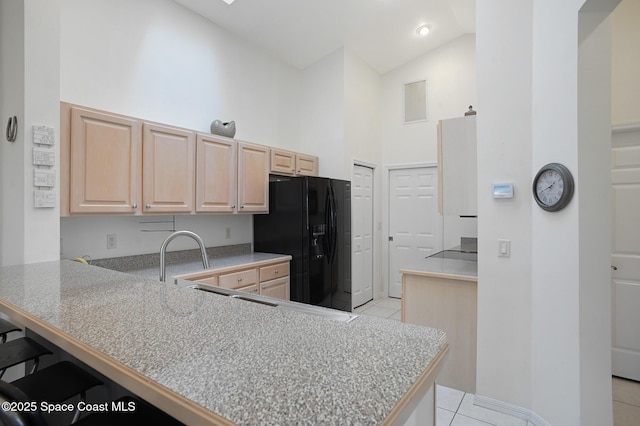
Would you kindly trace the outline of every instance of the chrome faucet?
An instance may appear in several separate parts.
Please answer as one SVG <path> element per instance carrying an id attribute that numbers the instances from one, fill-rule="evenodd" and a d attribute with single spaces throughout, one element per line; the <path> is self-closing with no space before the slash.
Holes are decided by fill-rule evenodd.
<path id="1" fill-rule="evenodd" d="M 160 281 L 165 283 L 166 273 L 166 263 L 165 265 L 166 250 L 168 243 L 177 237 L 182 235 L 187 236 L 195 240 L 198 244 L 200 248 L 201 252 L 203 265 L 204 269 L 209 269 L 209 264 L 208 257 L 206 252 L 204 243 L 200 236 L 199 236 L 193 232 L 184 230 L 174 232 L 165 238 L 161 246 L 160 251 Z"/>

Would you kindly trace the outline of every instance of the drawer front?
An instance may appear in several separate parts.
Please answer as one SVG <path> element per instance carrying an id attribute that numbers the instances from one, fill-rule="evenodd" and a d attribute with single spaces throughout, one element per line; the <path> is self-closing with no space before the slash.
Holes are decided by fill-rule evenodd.
<path id="1" fill-rule="evenodd" d="M 290 272 L 290 267 L 289 262 L 273 265 L 260 268 L 260 282 L 262 282 L 289 276 Z"/>
<path id="2" fill-rule="evenodd" d="M 234 290 L 257 294 L 259 293 L 259 289 L 257 285 L 258 284 L 252 284 L 252 285 L 244 287 L 237 288 Z"/>
<path id="3" fill-rule="evenodd" d="M 252 269 L 221 275 L 219 276 L 218 285 L 223 288 L 236 289 L 241 287 L 245 287 L 257 283 L 257 269 Z"/>
<path id="4" fill-rule="evenodd" d="M 196 282 L 205 284 L 214 285 L 218 286 L 218 276 L 211 276 L 213 277 L 204 278 L 196 280 Z"/>

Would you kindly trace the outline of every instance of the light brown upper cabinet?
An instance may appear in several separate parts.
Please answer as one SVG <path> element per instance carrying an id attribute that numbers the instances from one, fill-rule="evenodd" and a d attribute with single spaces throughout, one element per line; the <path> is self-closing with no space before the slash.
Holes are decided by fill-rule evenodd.
<path id="1" fill-rule="evenodd" d="M 207 134 L 199 134 L 194 131 L 61 102 L 60 152 L 61 198 L 61 216 L 92 214 L 123 214 L 138 215 L 147 214 L 244 213 L 268 213 L 268 200 L 270 147 Z"/>
<path id="2" fill-rule="evenodd" d="M 143 213 L 189 213 L 194 211 L 195 157 L 195 133 L 187 130 L 144 122 L 143 135 Z"/>
<path id="3" fill-rule="evenodd" d="M 269 204 L 269 197 L 268 193 L 269 187 L 269 147 L 238 141 L 238 188 L 237 211 L 240 213 L 268 213 Z"/>
<path id="4" fill-rule="evenodd" d="M 65 104 L 61 104 L 61 133 L 62 137 L 61 152 L 61 214 L 66 215 L 76 213 L 135 213 L 139 207 L 140 158 L 141 154 L 141 126 L 137 120 L 113 114 L 94 111 Z"/>
<path id="5" fill-rule="evenodd" d="M 296 153 L 296 174 L 304 176 L 319 176 L 319 162 L 318 157 L 313 156 L 304 154 Z"/>
<path id="6" fill-rule="evenodd" d="M 212 135 L 198 134 L 197 138 L 196 165 L 196 212 L 225 213 L 233 213 L 236 209 L 237 187 L 237 143 L 232 139 Z"/>
<path id="7" fill-rule="evenodd" d="M 271 148 L 270 163 L 270 172 L 274 174 L 294 176 L 296 175 L 303 176 L 318 176 L 318 157 L 279 149 Z"/>

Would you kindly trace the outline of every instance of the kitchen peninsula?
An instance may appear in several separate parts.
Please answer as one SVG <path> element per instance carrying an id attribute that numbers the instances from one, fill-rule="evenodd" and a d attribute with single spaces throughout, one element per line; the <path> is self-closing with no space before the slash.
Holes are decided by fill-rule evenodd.
<path id="1" fill-rule="evenodd" d="M 449 359 L 439 379 L 440 384 L 470 393 L 475 393 L 476 381 L 477 313 L 477 254 L 454 249 L 442 251 L 401 269 L 403 290 L 401 318 L 403 322 L 428 326 L 444 330 L 450 345 Z"/>
<path id="2" fill-rule="evenodd" d="M 69 261 L 55 261 L 28 265 L 8 266 L 0 269 L 0 311 L 13 321 L 31 330 L 111 379 L 189 425 L 234 424 L 405 424 L 424 395 L 432 395 L 434 381 L 448 348 L 444 331 L 370 317 L 359 317 L 349 322 L 342 322 L 211 293 Z M 430 425 L 432 416 L 420 421 Z"/>

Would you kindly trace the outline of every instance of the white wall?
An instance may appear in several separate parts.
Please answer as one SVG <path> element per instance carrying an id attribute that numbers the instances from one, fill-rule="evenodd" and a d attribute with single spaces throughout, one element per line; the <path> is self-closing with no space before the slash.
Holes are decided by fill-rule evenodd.
<path id="1" fill-rule="evenodd" d="M 171 230 L 173 216 L 157 216 L 115 217 L 101 216 L 99 217 L 73 217 L 61 218 L 62 250 L 62 258 L 74 258 L 88 255 L 93 259 L 98 259 L 158 252 L 163 240 L 170 233 L 159 230 Z M 252 243 L 252 226 L 247 226 L 247 217 L 238 215 L 175 216 L 175 230 L 191 230 L 201 236 L 207 247 L 248 243 Z M 168 248 L 171 251 L 197 248 L 196 242 L 187 238 L 179 238 L 171 242 Z M 116 249 L 107 249 L 107 234 L 116 234 L 117 244 Z M 230 238 L 226 239 L 226 227 L 230 232 Z"/>
<path id="2" fill-rule="evenodd" d="M 428 53 L 384 75 L 382 85 L 382 162 L 388 165 L 426 163 L 437 163 L 437 134 L 436 127 L 439 120 L 463 116 L 470 104 L 481 113 L 482 106 L 477 104 L 475 62 L 475 35 L 464 35 L 443 46 Z M 428 112 L 428 121 L 403 125 L 403 90 L 404 84 L 421 80 L 427 80 Z"/>
<path id="3" fill-rule="evenodd" d="M 299 71 L 271 57 L 263 51 L 241 40 L 205 19 L 170 0 L 61 0 L 60 23 L 60 100 L 206 132 L 214 119 L 235 120 L 237 128 L 236 138 L 263 144 L 307 152 L 299 141 L 299 101 L 301 78 Z M 157 251 L 166 233 L 144 233 L 139 222 L 144 218 L 73 218 L 62 220 L 63 257 L 89 255 L 94 258 L 112 257 Z M 252 216 L 208 216 L 177 216 L 177 229 L 190 229 L 202 235 L 207 245 L 212 246 L 252 242 Z M 109 232 L 118 235 L 118 249 L 106 250 L 106 236 Z M 187 242 L 176 242 L 169 249 L 192 248 Z M 225 227 L 231 227 L 232 238 L 227 240 L 223 237 Z M 320 150 L 313 144 L 312 154 Z"/>
<path id="4" fill-rule="evenodd" d="M 598 27 L 592 34 L 579 27 L 579 21 L 599 22 L 618 2 L 594 0 L 587 3 L 599 11 L 596 18 L 578 13 L 584 1 L 560 2 L 541 0 L 515 4 L 507 0 L 491 0 L 477 4 L 478 97 L 483 106 L 478 122 L 479 234 L 478 359 L 477 394 L 529 408 L 541 418 L 552 424 L 573 425 L 612 425 L 610 389 L 610 342 L 609 255 L 606 242 L 610 237 L 610 202 L 602 202 L 603 194 L 607 195 L 610 117 L 608 113 L 610 97 L 606 58 L 609 53 L 605 27 Z M 533 204 L 530 193 L 531 181 L 540 166 L 550 162 L 561 162 L 568 166 L 577 182 L 575 198 L 564 211 L 554 213 L 544 212 Z M 509 204 L 498 203 L 482 191 L 494 179 L 512 176 L 517 196 Z M 500 238 L 511 239 L 512 258 L 497 259 L 496 242 Z M 604 63 L 594 67 L 596 59 Z"/>
<path id="5" fill-rule="evenodd" d="M 45 125 L 54 129 L 56 134 L 55 150 L 59 159 L 58 129 L 59 125 L 58 107 L 59 97 L 59 46 L 58 41 L 59 21 L 47 18 L 59 14 L 59 1 L 34 0 L 29 2 L 2 1 L 2 118 L 18 116 L 18 139 L 13 143 L 5 142 L 3 136 L 2 151 L 2 232 L 2 255 L 1 264 L 20 264 L 57 259 L 59 251 L 59 208 L 35 209 L 33 200 L 32 125 Z"/>
<path id="6" fill-rule="evenodd" d="M 1 224 L 0 235 L 2 239 L 0 264 L 4 265 L 9 264 L 21 263 L 24 249 L 23 229 L 24 225 L 24 216 L 20 214 L 21 206 L 24 202 L 24 187 L 25 173 L 18 165 L 23 164 L 24 146 L 24 83 L 24 3 L 7 0 L 0 0 L 0 81 L 1 85 L 0 108 L 3 127 L 9 116 L 17 116 L 20 126 L 16 142 L 12 143 L 7 142 L 2 132 L 1 136 L 0 158 L 2 162 L 0 195 L 2 199 L 0 205 L 2 209 L 0 215 Z"/>
<path id="7" fill-rule="evenodd" d="M 61 100 L 208 132 L 211 120 L 236 120 L 237 138 L 269 145 L 298 148 L 297 110 L 299 71 L 272 58 L 266 53 L 232 35 L 202 17 L 170 0 L 62 0 L 61 19 Z"/>
<path id="8" fill-rule="evenodd" d="M 318 61 L 302 71 L 300 114 L 300 151 L 321 157 L 319 174 L 322 176 L 339 179 L 350 179 L 350 170 L 348 173 L 345 143 L 344 67 L 344 49 L 341 48 Z"/>
<path id="9" fill-rule="evenodd" d="M 382 206 L 381 187 L 383 172 L 381 165 L 382 135 L 381 137 L 382 119 L 381 115 L 382 103 L 381 93 L 382 85 L 382 77 L 365 62 L 350 51 L 345 48 L 344 85 L 345 111 L 345 143 L 347 151 L 346 157 L 348 161 L 345 165 L 348 169 L 348 179 L 353 181 L 353 167 L 355 163 L 373 168 L 373 269 L 373 294 L 374 298 L 386 293 L 385 280 L 382 279 L 384 270 L 383 266 L 382 247 L 383 243 L 382 232 Z"/>
<path id="10" fill-rule="evenodd" d="M 638 21 L 640 14 L 640 2 L 636 0 L 622 0 L 612 15 L 612 123 L 616 125 L 632 123 L 640 123 L 640 104 L 638 100 L 640 96 L 640 86 L 637 81 L 640 73 L 640 50 L 638 46 L 640 42 L 640 28 Z"/>
<path id="11" fill-rule="evenodd" d="M 612 49 L 610 20 L 605 19 L 615 4 L 610 4 L 611 9 L 588 11 L 583 9 L 579 17 L 578 84 L 579 99 L 578 114 L 578 141 L 579 187 L 589 189 L 580 191 L 578 203 L 579 211 L 579 284 L 580 352 L 580 419 L 589 419 L 590 424 L 597 425 L 611 424 L 612 403 L 611 374 L 612 357 L 610 343 L 612 338 L 611 283 L 612 222 L 611 165 L 609 159 L 611 155 L 611 113 L 612 103 L 611 78 L 611 61 L 603 61 L 601 57 L 609 57 Z"/>
<path id="12" fill-rule="evenodd" d="M 478 280 L 477 394 L 525 407 L 531 407 L 531 221 L 532 201 L 530 195 L 532 137 L 531 132 L 532 39 L 531 0 L 516 3 L 507 0 L 486 2 L 477 5 L 477 50 L 478 98 L 482 106 L 478 114 L 477 128 L 478 184 Z M 514 198 L 509 200 L 493 200 L 483 188 L 490 188 L 491 183 L 497 180 L 508 180 L 514 182 Z M 497 258 L 497 239 L 511 239 L 511 258 Z"/>

